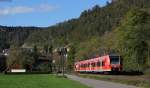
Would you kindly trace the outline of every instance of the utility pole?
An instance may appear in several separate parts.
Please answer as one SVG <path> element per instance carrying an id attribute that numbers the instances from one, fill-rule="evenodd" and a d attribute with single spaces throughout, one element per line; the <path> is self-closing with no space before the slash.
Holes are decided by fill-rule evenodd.
<path id="1" fill-rule="evenodd" d="M 150 65 L 150 58 L 149 47 L 148 48 L 148 65 Z"/>
<path id="2" fill-rule="evenodd" d="M 61 65 L 62 67 L 61 68 L 63 76 L 64 76 L 65 70 L 65 60 L 66 58 L 65 57 L 67 53 L 67 49 L 63 47 L 61 48 L 60 48 L 58 52 L 59 52 Z"/>
<path id="3" fill-rule="evenodd" d="M 62 69 L 62 73 L 64 77 L 64 51 L 62 47 L 61 49 L 61 59 Z"/>
<path id="4" fill-rule="evenodd" d="M 67 53 L 67 48 L 63 47 L 61 50 L 62 54 L 62 63 L 63 67 L 62 72 L 64 77 L 65 69 L 65 60 L 66 58 L 65 57 Z"/>

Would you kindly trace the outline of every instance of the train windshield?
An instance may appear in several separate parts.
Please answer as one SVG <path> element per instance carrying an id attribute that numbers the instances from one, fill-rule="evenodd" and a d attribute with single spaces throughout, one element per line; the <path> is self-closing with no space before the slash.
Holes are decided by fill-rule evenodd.
<path id="1" fill-rule="evenodd" d="M 110 63 L 113 64 L 120 64 L 120 57 L 118 56 L 110 56 Z"/>

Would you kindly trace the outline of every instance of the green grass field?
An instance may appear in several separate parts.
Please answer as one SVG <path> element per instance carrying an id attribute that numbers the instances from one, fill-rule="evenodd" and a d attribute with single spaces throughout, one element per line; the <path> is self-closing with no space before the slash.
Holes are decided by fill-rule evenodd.
<path id="1" fill-rule="evenodd" d="M 87 87 L 86 86 L 74 81 L 70 80 L 66 78 L 60 78 L 56 76 L 52 75 L 2 75 L 1 73 L 0 78 L 0 88 L 89 88 Z"/>

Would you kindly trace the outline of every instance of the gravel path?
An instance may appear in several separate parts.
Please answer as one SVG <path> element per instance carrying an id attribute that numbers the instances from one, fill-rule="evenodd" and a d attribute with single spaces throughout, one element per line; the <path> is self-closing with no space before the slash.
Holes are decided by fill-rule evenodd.
<path id="1" fill-rule="evenodd" d="M 138 88 L 134 86 L 131 86 L 123 84 L 117 83 L 109 82 L 98 80 L 86 78 L 82 78 L 74 75 L 67 75 L 67 77 L 71 79 L 79 82 L 93 88 Z"/>

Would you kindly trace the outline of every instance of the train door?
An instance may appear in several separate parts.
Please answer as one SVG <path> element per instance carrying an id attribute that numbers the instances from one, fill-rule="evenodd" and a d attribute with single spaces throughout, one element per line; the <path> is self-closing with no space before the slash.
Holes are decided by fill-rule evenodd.
<path id="1" fill-rule="evenodd" d="M 103 70 L 106 71 L 111 71 L 110 61 L 109 56 L 105 56 L 107 57 L 104 57 L 102 64 L 103 66 Z"/>
<path id="2" fill-rule="evenodd" d="M 100 72 L 102 69 L 102 62 L 103 61 L 99 60 L 97 62 L 97 72 Z"/>
<path id="3" fill-rule="evenodd" d="M 88 65 L 87 70 L 87 72 L 90 72 L 90 67 L 91 69 L 90 63 L 89 61 L 87 67 Z"/>

